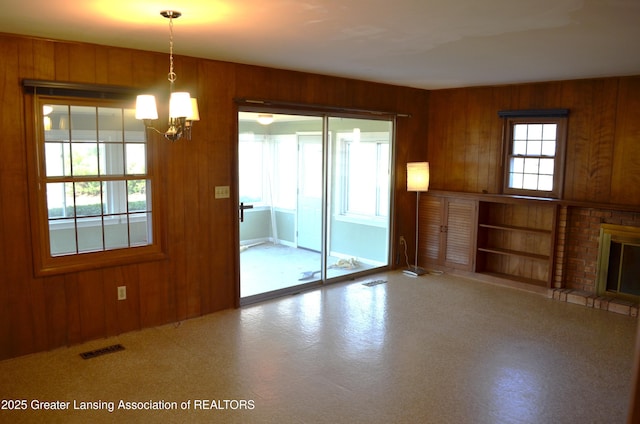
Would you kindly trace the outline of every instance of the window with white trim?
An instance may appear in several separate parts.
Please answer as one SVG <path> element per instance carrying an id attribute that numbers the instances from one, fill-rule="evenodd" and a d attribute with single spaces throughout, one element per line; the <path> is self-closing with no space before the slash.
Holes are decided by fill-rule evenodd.
<path id="1" fill-rule="evenodd" d="M 564 168 L 564 155 L 566 140 L 566 116 L 519 116 L 515 117 L 505 117 L 506 131 L 505 160 L 503 193 L 508 194 L 556 198 L 561 197 Z"/>
<path id="2" fill-rule="evenodd" d="M 345 216 L 360 217 L 366 217 L 370 219 L 382 219 L 388 217 L 389 211 L 388 193 L 389 189 L 389 163 L 390 145 L 387 133 L 356 133 L 355 138 L 352 132 L 338 134 L 338 143 L 341 153 L 339 160 L 340 174 L 342 183 L 340 187 L 340 214 Z"/>

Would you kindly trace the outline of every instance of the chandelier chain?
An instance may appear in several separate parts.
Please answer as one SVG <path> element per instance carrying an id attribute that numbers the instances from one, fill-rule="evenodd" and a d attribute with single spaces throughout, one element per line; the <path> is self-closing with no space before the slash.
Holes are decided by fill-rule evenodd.
<path id="1" fill-rule="evenodd" d="M 170 40 L 169 42 L 170 54 L 170 67 L 168 75 L 168 79 L 171 84 L 175 83 L 176 78 L 176 74 L 174 71 L 173 47 L 173 15 L 171 11 L 168 16 L 169 18 Z"/>

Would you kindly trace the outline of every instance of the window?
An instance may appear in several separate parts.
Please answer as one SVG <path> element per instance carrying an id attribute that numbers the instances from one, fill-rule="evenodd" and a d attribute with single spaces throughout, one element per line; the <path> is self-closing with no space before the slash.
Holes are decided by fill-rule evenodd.
<path id="1" fill-rule="evenodd" d="M 126 260 L 141 260 L 140 255 L 160 253 L 160 246 L 155 241 L 158 233 L 153 209 L 152 192 L 153 181 L 144 126 L 141 121 L 136 120 L 132 102 L 120 100 L 45 96 L 35 97 L 35 109 L 39 115 L 35 131 L 35 146 L 37 190 L 33 220 L 37 229 L 34 241 L 36 273 L 52 273 L 116 263 Z"/>
<path id="2" fill-rule="evenodd" d="M 239 134 L 238 154 L 240 159 L 239 182 L 240 202 L 251 204 L 263 204 L 265 195 L 263 186 L 264 180 L 263 172 L 264 152 L 266 141 L 264 136 L 249 132 Z"/>
<path id="3" fill-rule="evenodd" d="M 564 155 L 566 132 L 566 117 L 560 116 L 536 116 L 528 117 L 506 117 L 505 170 L 503 192 L 507 194 L 557 198 L 561 197 L 562 179 L 564 171 Z"/>
<path id="4" fill-rule="evenodd" d="M 370 219 L 382 219 L 388 217 L 389 209 L 388 205 L 389 179 L 389 138 L 387 133 L 363 133 L 355 132 L 356 136 L 351 133 L 338 133 L 339 146 L 342 150 L 341 159 L 339 157 L 341 181 L 340 215 L 358 217 Z"/>

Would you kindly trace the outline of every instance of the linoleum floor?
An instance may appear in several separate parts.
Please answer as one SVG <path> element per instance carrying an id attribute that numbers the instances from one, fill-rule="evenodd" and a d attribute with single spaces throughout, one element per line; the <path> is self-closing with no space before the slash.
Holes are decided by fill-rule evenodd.
<path id="1" fill-rule="evenodd" d="M 624 423 L 628 409 L 637 320 L 631 317 L 556 301 L 539 295 L 446 275 L 405 276 L 400 272 L 389 272 L 181 322 L 0 362 L 0 400 L 25 400 L 26 410 L 0 410 L 0 422 L 25 423 L 113 422 L 330 423 Z M 125 350 L 85 360 L 78 353 L 120 343 Z M 66 404 L 67 410 L 35 409 Z M 371 287 L 362 283 L 380 281 Z"/>

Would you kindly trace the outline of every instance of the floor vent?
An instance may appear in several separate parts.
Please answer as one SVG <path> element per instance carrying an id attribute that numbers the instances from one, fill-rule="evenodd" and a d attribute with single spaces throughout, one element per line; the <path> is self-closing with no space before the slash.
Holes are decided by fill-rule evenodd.
<path id="1" fill-rule="evenodd" d="M 375 285 L 383 284 L 387 282 L 386 280 L 375 280 L 371 281 L 363 283 L 363 285 L 370 287 L 377 286 Z"/>
<path id="2" fill-rule="evenodd" d="M 98 349 L 92 351 L 88 351 L 80 354 L 83 359 L 90 359 L 99 356 L 120 351 L 124 350 L 124 347 L 120 344 L 113 345 Z"/>

